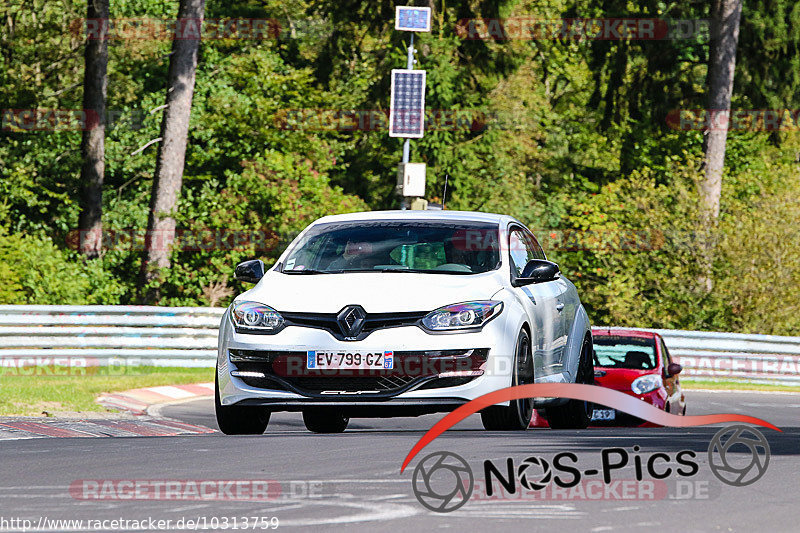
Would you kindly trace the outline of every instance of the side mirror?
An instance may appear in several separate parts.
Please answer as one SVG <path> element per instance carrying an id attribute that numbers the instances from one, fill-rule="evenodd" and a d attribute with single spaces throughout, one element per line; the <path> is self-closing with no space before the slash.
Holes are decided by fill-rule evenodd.
<path id="1" fill-rule="evenodd" d="M 546 260 L 534 259 L 528 262 L 524 268 L 520 277 L 516 278 L 513 283 L 514 286 L 519 286 L 555 280 L 560 276 L 560 270 L 557 264 Z"/>
<path id="2" fill-rule="evenodd" d="M 265 272 L 264 263 L 260 260 L 252 260 L 243 262 L 236 266 L 234 274 L 234 279 L 241 282 L 256 283 L 263 277 Z"/>
<path id="3" fill-rule="evenodd" d="M 667 375 L 671 377 L 680 373 L 681 373 L 682 369 L 682 365 L 681 365 L 677 363 L 670 363 L 667 368 Z"/>

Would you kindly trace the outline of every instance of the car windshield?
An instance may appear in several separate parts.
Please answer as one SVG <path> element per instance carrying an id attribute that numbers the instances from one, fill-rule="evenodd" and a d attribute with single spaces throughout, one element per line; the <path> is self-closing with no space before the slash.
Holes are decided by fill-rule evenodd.
<path id="1" fill-rule="evenodd" d="M 288 255 L 282 267 L 282 272 L 289 274 L 308 274 L 366 272 L 420 272 L 442 274 L 466 275 L 486 272 L 498 268 L 500 260 L 498 241 L 499 228 L 496 224 L 465 222 L 430 221 L 359 221 L 323 224 L 312 227 Z"/>
<path id="2" fill-rule="evenodd" d="M 642 369 L 652 369 L 656 368 L 655 342 L 653 338 L 642 338 L 622 336 L 602 336 L 598 335 L 593 337 L 595 366 L 615 368 Z"/>

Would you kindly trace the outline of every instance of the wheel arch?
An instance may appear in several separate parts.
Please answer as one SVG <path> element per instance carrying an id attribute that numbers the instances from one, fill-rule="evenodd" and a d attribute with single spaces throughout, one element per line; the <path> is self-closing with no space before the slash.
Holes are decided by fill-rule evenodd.
<path id="1" fill-rule="evenodd" d="M 568 375 L 570 382 L 574 382 L 576 378 L 583 344 L 588 336 L 590 343 L 592 342 L 591 325 L 588 315 L 581 304 L 576 313 L 575 318 L 568 336 L 565 358 L 565 371 Z"/>

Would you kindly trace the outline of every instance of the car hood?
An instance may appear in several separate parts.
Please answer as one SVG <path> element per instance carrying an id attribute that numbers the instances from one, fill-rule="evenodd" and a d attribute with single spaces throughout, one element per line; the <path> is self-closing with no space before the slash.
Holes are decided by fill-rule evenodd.
<path id="1" fill-rule="evenodd" d="M 467 301 L 489 299 L 502 288 L 502 279 L 499 271 L 473 275 L 397 273 L 355 273 L 303 275 L 285 274 L 270 270 L 254 288 L 238 296 L 235 301 L 251 300 L 265 304 L 279 311 L 334 313 L 351 304 L 361 305 L 367 313 L 430 311 L 445 305 Z"/>
<path id="2" fill-rule="evenodd" d="M 637 378 L 643 375 L 652 374 L 659 374 L 659 369 L 649 369 L 645 370 L 639 369 L 613 368 L 595 366 L 595 384 L 611 389 L 629 392 L 632 382 Z M 601 372 L 605 372 L 603 376 L 596 375 Z"/>

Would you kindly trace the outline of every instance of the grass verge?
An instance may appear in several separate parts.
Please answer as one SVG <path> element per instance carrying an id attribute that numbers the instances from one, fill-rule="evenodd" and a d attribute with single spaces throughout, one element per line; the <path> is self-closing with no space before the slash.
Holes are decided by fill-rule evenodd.
<path id="1" fill-rule="evenodd" d="M 52 368 L 43 373 L 41 369 L 23 376 L 23 370 L 18 370 L 11 374 L 0 368 L 0 416 L 39 416 L 43 413 L 76 412 L 102 412 L 108 410 L 96 403 L 95 399 L 102 393 L 115 392 L 144 387 L 185 384 L 214 381 L 214 368 L 183 368 L 142 366 L 125 368 L 122 372 L 102 367 L 95 367 L 86 369 Z M 800 386 L 750 383 L 734 381 L 715 381 L 684 378 L 681 382 L 685 389 L 740 390 L 800 392 Z"/>
<path id="2" fill-rule="evenodd" d="M 687 390 L 698 389 L 743 391 L 790 392 L 800 392 L 800 385 L 767 384 L 742 382 L 733 380 L 718 381 L 687 379 L 681 379 L 681 384 L 683 388 Z"/>
<path id="3" fill-rule="evenodd" d="M 24 369 L 17 369 L 12 373 L 0 367 L 0 416 L 41 416 L 43 411 L 48 413 L 71 412 L 102 412 L 107 410 L 94 401 L 101 393 L 116 392 L 143 387 L 211 382 L 214 380 L 214 368 L 209 368 L 127 367 L 122 371 L 100 367 L 78 369 L 60 368 L 48 368 L 45 374 L 39 369 L 23 376 Z"/>

